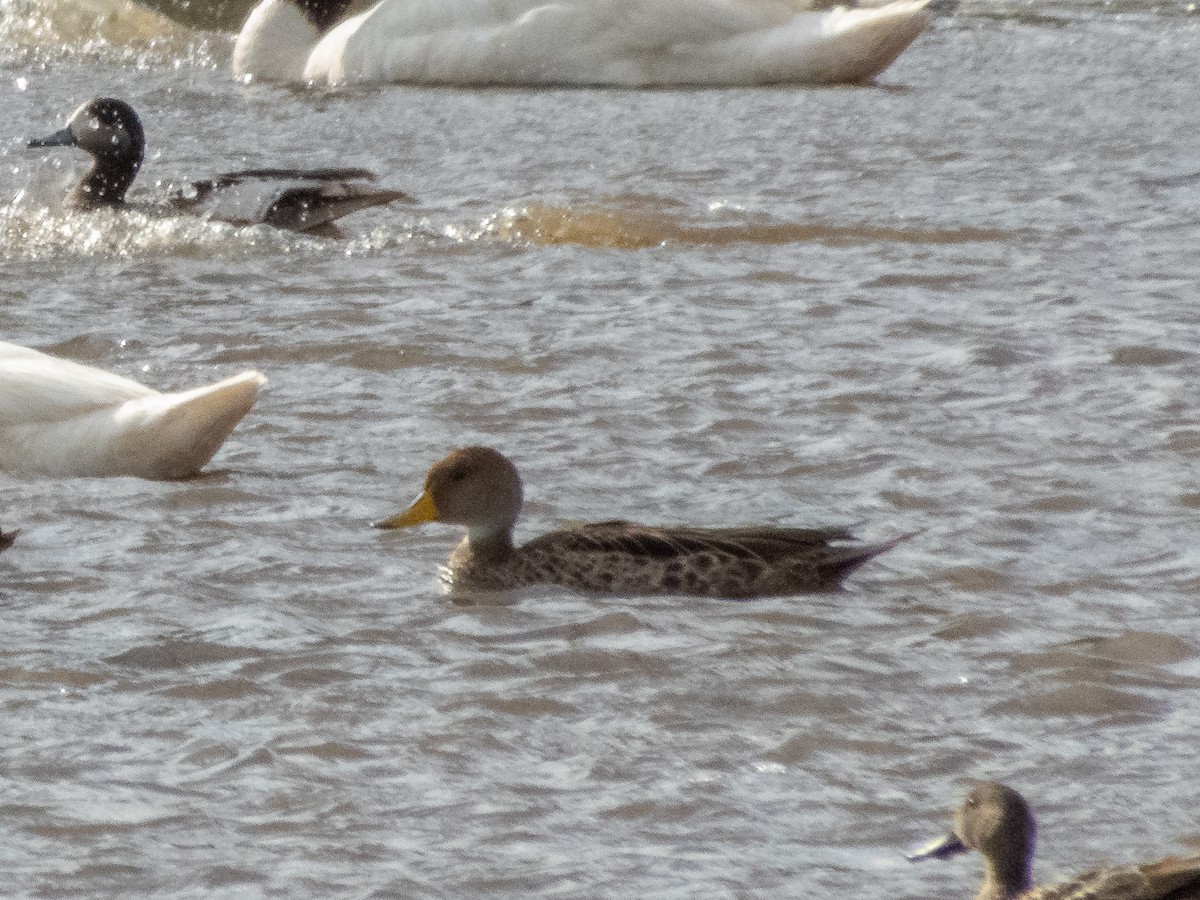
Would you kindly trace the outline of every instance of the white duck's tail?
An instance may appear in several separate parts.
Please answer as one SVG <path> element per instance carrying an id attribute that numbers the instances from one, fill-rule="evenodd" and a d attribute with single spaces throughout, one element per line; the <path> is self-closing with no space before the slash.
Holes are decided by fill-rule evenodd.
<path id="1" fill-rule="evenodd" d="M 750 31 L 696 48 L 692 54 L 669 56 L 656 65 L 656 83 L 750 84 L 755 83 L 865 83 L 882 73 L 926 28 L 933 19 L 927 11 L 929 0 L 894 0 L 879 6 L 852 8 L 841 6 L 825 11 L 801 13 L 777 26 Z"/>
<path id="2" fill-rule="evenodd" d="M 182 478 L 196 473 L 210 460 L 238 423 L 252 407 L 260 389 L 267 379 L 258 371 L 247 371 L 217 383 L 183 392 L 156 394 L 131 400 L 122 405 L 113 417 L 117 432 L 112 457 L 114 464 L 112 471 L 95 474 L 118 474 L 160 479 Z"/>
<path id="3" fill-rule="evenodd" d="M 881 73 L 926 29 L 932 20 L 927 0 L 899 1 L 873 8 L 831 10 L 827 24 L 827 34 L 832 37 L 828 48 L 836 51 L 836 57 L 829 60 L 830 82 L 867 82 Z"/>

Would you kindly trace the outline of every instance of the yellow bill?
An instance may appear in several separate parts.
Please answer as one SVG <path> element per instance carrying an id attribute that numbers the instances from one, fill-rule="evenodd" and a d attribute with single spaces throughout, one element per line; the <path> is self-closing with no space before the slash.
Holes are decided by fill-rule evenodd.
<path id="1" fill-rule="evenodd" d="M 408 527 L 439 520 L 439 513 L 429 492 L 424 492 L 404 511 L 386 519 L 374 522 L 373 527 L 379 528 L 396 529 Z"/>

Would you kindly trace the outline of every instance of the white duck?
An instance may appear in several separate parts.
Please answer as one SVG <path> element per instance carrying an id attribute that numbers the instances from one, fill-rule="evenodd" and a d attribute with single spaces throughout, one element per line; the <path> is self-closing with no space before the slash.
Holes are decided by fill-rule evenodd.
<path id="1" fill-rule="evenodd" d="M 58 476 L 134 476 L 159 479 L 182 478 L 196 473 L 207 463 L 243 416 L 250 410 L 266 378 L 253 370 L 207 386 L 176 393 L 162 393 L 115 374 L 47 355 L 21 346 L 0 342 L 0 471 L 37 473 Z"/>
<path id="2" fill-rule="evenodd" d="M 264 0 L 251 12 L 236 42 L 232 59 L 235 76 L 279 82 L 337 85 L 352 82 L 400 82 L 459 85 L 747 85 L 771 83 L 852 83 L 869 81 L 885 69 L 928 26 L 927 0 L 898 0 L 877 7 L 813 11 L 808 0 L 426 0 L 381 0 L 363 13 L 341 20 L 351 0 Z"/>

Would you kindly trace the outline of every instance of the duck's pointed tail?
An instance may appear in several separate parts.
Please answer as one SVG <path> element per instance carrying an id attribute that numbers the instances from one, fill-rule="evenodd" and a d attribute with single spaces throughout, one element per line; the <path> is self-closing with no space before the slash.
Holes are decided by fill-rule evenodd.
<path id="1" fill-rule="evenodd" d="M 859 567 L 867 562 L 922 533 L 921 531 L 914 531 L 881 543 L 831 548 L 832 552 L 822 565 L 834 581 L 838 582 Z"/>
<path id="2" fill-rule="evenodd" d="M 138 460 L 137 471 L 128 473 L 150 478 L 173 479 L 195 474 L 210 460 L 238 423 L 252 407 L 266 378 L 258 371 L 248 371 L 210 385 L 183 392 L 161 394 L 130 401 L 121 409 L 118 417 L 130 425 L 125 438 L 131 442 L 127 458 Z"/>
<path id="3" fill-rule="evenodd" d="M 830 57 L 827 61 L 828 82 L 868 82 L 885 70 L 932 22 L 927 0 L 900 0 L 876 8 L 836 9 L 830 12 L 826 28 L 826 42 L 819 50 Z"/>

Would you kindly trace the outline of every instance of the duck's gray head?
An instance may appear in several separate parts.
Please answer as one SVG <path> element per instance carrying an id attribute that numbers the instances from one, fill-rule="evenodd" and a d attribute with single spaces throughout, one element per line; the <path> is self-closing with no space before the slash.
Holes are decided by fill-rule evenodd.
<path id="1" fill-rule="evenodd" d="M 406 511 L 374 524 L 382 528 L 402 528 L 433 521 L 464 525 L 478 552 L 494 549 L 506 550 L 511 547 L 511 533 L 522 506 L 522 482 L 514 464 L 500 452 L 488 447 L 472 446 L 455 451 L 432 466 L 427 475 L 423 492 Z"/>
<path id="2" fill-rule="evenodd" d="M 145 136 L 139 117 L 129 104 L 114 98 L 98 98 L 84 104 L 74 111 L 61 131 L 29 142 L 29 148 L 75 146 L 93 156 L 94 165 L 77 190 L 74 198 L 80 205 L 93 206 L 119 204 L 123 202 L 125 193 L 141 166 L 145 149 Z"/>
<path id="3" fill-rule="evenodd" d="M 954 829 L 950 834 L 933 842 L 907 857 L 913 862 L 928 859 L 943 859 L 972 850 L 981 853 L 986 861 L 987 872 L 984 890 L 979 897 L 1013 897 L 1030 887 L 1030 871 L 1036 838 L 1036 825 L 1034 817 L 1025 799 L 1016 790 L 996 782 L 981 782 L 976 784 L 956 811 Z"/>

